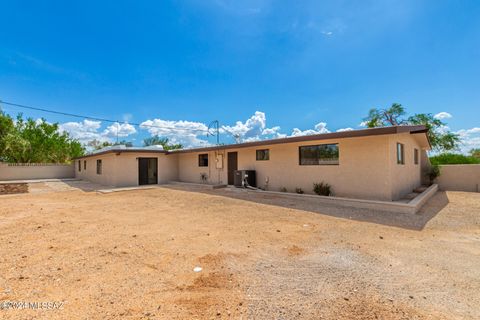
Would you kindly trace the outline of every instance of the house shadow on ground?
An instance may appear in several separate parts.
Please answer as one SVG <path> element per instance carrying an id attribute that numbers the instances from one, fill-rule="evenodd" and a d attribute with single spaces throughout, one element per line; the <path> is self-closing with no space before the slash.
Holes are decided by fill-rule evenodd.
<path id="1" fill-rule="evenodd" d="M 211 187 L 194 185 L 181 185 L 174 184 L 163 186 L 171 189 L 215 195 L 257 203 L 311 212 L 334 217 L 344 219 L 366 222 L 418 231 L 423 230 L 427 223 L 439 213 L 442 209 L 446 207 L 449 201 L 446 193 L 439 191 L 425 204 L 417 214 L 398 213 L 359 208 L 337 205 L 329 205 L 320 202 L 313 198 L 295 198 L 278 194 L 263 193 L 259 191 L 231 188 L 212 189 Z"/>

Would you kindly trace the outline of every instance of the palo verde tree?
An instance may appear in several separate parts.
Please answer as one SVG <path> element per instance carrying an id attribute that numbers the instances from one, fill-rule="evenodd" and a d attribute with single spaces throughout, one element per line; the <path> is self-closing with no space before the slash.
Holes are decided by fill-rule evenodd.
<path id="1" fill-rule="evenodd" d="M 429 129 L 428 134 L 432 148 L 436 151 L 443 152 L 457 149 L 460 142 L 460 139 L 458 135 L 447 130 L 446 123 L 430 114 L 421 113 L 405 118 L 406 114 L 406 111 L 402 105 L 394 102 L 391 107 L 383 109 L 377 108 L 370 109 L 368 116 L 364 120 L 367 127 L 371 128 L 378 127 L 404 125 L 424 125 Z"/>
<path id="2" fill-rule="evenodd" d="M 84 154 L 84 147 L 76 140 L 71 138 L 68 133 L 59 131 L 58 123 L 50 124 L 44 119 L 34 120 L 31 118 L 24 119 L 20 113 L 15 120 L 1 110 L 0 112 L 0 160 L 13 163 L 64 163 L 69 161 L 73 158 Z"/>
<path id="3" fill-rule="evenodd" d="M 180 144 L 170 144 L 168 138 L 164 138 L 160 137 L 157 135 L 150 137 L 143 140 L 144 147 L 145 146 L 159 145 L 163 146 L 164 150 L 169 150 L 182 149 L 184 145 Z"/>

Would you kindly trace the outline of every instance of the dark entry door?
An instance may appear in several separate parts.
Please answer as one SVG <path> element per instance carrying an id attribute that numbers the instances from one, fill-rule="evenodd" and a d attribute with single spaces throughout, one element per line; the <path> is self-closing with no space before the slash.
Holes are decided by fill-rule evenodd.
<path id="1" fill-rule="evenodd" d="M 234 183 L 234 173 L 238 168 L 238 153 L 236 152 L 228 152 L 228 185 L 233 185 Z"/>
<path id="2" fill-rule="evenodd" d="M 138 168 L 139 178 L 139 185 L 157 184 L 158 182 L 157 167 L 157 158 L 139 158 L 138 160 L 139 170 Z"/>

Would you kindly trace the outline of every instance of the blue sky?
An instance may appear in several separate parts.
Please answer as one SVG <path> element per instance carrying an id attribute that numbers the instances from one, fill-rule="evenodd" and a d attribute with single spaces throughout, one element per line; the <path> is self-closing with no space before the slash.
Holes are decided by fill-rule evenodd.
<path id="1" fill-rule="evenodd" d="M 227 129 L 222 135 L 222 142 L 233 142 L 232 134 L 239 134 L 241 141 L 360 127 L 361 121 L 371 107 L 385 107 L 394 102 L 402 103 L 410 113 L 448 113 L 445 118 L 451 130 L 460 133 L 465 141 L 464 150 L 480 145 L 480 1 L 251 1 L 196 1 L 0 1 L 0 100 L 125 121 L 158 125 L 165 128 L 147 130 L 122 123 L 118 126 L 23 110 L 25 115 L 63 124 L 63 128 L 84 141 L 91 139 L 116 139 L 116 134 L 139 145 L 144 137 L 157 133 L 191 146 L 204 144 L 203 131 L 212 120 L 218 120 Z M 20 109 L 2 105 L 7 113 L 16 114 Z"/>

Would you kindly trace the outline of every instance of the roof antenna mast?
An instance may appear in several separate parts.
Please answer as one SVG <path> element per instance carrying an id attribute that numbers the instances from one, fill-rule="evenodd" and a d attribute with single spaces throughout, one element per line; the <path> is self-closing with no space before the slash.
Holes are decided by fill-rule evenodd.
<path id="1" fill-rule="evenodd" d="M 219 145 L 220 145 L 219 138 L 219 122 L 218 120 L 214 120 L 209 124 L 207 132 L 207 137 L 210 136 L 215 136 L 216 134 L 216 140 L 217 140 L 216 144 Z M 211 129 L 213 129 L 215 130 L 214 133 L 211 133 Z"/>

